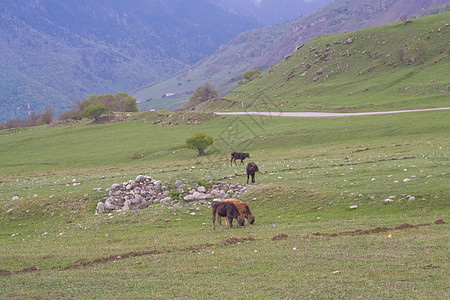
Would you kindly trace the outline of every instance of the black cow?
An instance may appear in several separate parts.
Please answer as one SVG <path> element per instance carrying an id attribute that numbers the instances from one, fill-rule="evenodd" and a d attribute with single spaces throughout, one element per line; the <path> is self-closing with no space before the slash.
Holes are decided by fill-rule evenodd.
<path id="1" fill-rule="evenodd" d="M 244 226 L 245 220 L 243 216 L 239 212 L 235 204 L 231 202 L 213 201 L 212 204 L 212 215 L 213 229 L 215 229 L 215 225 L 216 213 L 218 216 L 218 221 L 221 228 L 223 228 L 221 222 L 221 217 L 226 217 L 226 222 L 227 228 L 232 228 L 232 223 L 233 219 L 236 219 L 239 226 Z"/>
<path id="2" fill-rule="evenodd" d="M 250 158 L 249 153 L 244 153 L 232 152 L 231 155 L 230 165 L 232 166 L 233 160 L 235 164 L 237 167 L 236 160 L 239 159 L 241 160 L 241 164 L 245 164 L 243 162 L 246 157 Z"/>
<path id="3" fill-rule="evenodd" d="M 247 179 L 247 185 L 248 183 L 250 175 L 252 178 L 252 183 L 255 183 L 255 173 L 259 171 L 258 166 L 253 162 L 249 162 L 246 169 Z"/>

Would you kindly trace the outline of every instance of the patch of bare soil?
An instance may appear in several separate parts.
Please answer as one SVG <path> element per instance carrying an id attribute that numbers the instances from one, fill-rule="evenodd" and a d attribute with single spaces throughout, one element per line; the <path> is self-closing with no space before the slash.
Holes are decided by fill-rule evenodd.
<path id="1" fill-rule="evenodd" d="M 394 230 L 403 230 L 413 228 L 418 228 L 424 226 L 430 226 L 434 224 L 436 225 L 441 224 L 446 224 L 442 219 L 438 219 L 440 220 L 437 220 L 432 223 L 425 223 L 413 225 L 405 223 L 395 227 L 377 227 L 373 229 L 369 229 L 365 230 L 360 229 L 352 231 L 346 231 L 335 233 L 318 233 L 320 232 L 313 233 L 313 235 L 318 236 L 330 237 L 347 236 L 353 236 L 367 234 L 379 233 Z"/>
<path id="2" fill-rule="evenodd" d="M 0 268 L 0 276 L 9 275 L 11 274 L 11 272 L 6 270 L 1 270 Z"/>
<path id="3" fill-rule="evenodd" d="M 223 241 L 218 244 L 223 245 L 225 245 L 234 244 L 246 241 L 253 241 L 254 239 L 253 237 L 249 237 L 247 238 L 231 238 Z"/>
<path id="4" fill-rule="evenodd" d="M 280 234 L 273 236 L 271 240 L 273 241 L 280 240 L 287 238 L 289 236 L 286 234 Z"/>

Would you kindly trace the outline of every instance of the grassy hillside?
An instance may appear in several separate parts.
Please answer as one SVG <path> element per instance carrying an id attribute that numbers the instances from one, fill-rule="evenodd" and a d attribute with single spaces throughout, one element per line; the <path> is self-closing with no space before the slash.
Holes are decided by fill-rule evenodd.
<path id="1" fill-rule="evenodd" d="M 178 107 L 186 101 L 193 90 L 207 82 L 215 83 L 221 97 L 236 88 L 243 72 L 255 68 L 266 70 L 276 64 L 295 51 L 296 47 L 307 42 L 317 36 L 327 34 L 339 34 L 345 31 L 353 31 L 398 21 L 402 15 L 411 16 L 418 13 L 437 13 L 426 8 L 442 6 L 442 10 L 446 11 L 449 7 L 446 0 L 385 0 L 374 2 L 370 0 L 359 0 L 351 1 L 343 0 L 334 2 L 314 12 L 289 22 L 247 32 L 241 34 L 230 42 L 222 46 L 212 55 L 186 70 L 167 80 L 154 82 L 136 90 L 133 94 L 140 100 L 144 101 L 138 106 L 141 110 L 174 108 L 174 98 L 161 97 L 169 93 L 174 93 Z"/>
<path id="2" fill-rule="evenodd" d="M 246 110 L 275 111 L 308 111 L 312 110 L 333 111 L 369 111 L 449 106 L 450 50 L 449 40 L 450 34 L 450 12 L 416 19 L 409 23 L 398 22 L 378 27 L 337 35 L 324 35 L 313 39 L 297 51 L 257 79 L 232 91 L 225 97 L 231 100 L 243 102 Z M 423 42 L 427 47 L 422 58 L 412 48 L 417 42 Z M 217 110 L 214 103 L 208 108 Z M 404 55 L 401 59 L 398 51 L 403 51 Z M 230 109 L 243 109 L 236 106 Z M 222 108 L 228 107 L 225 102 Z"/>
<path id="3" fill-rule="evenodd" d="M 126 122 L 88 126 L 84 123 L 52 128 L 38 127 L 0 133 L 0 297 L 9 299 L 32 298 L 213 298 L 222 297 L 245 298 L 408 298 L 413 290 L 415 298 L 448 298 L 447 280 L 448 260 L 449 183 L 448 179 L 450 115 L 448 110 L 362 117 L 296 119 L 292 118 L 224 117 L 194 113 L 175 115 L 169 112 L 138 113 Z M 94 215 L 96 204 L 109 186 L 146 174 L 171 185 L 179 178 L 188 183 L 212 180 L 241 184 L 245 182 L 243 166 L 229 167 L 229 153 L 233 150 L 247 151 L 262 171 L 256 175 L 256 185 L 242 196 L 256 217 L 254 226 L 211 231 L 211 211 L 208 202 L 169 205 L 158 204 L 143 210 Z M 196 152 L 181 148 L 185 138 L 200 130 L 216 139 L 204 158 L 195 158 Z M 173 123 L 187 124 L 188 120 L 199 125 L 168 126 Z M 228 287 L 219 288 L 218 281 Z"/>

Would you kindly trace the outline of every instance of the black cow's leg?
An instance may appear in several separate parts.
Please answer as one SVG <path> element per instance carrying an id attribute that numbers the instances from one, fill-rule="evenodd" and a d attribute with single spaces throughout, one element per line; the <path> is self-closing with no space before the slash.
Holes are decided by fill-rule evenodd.
<path id="1" fill-rule="evenodd" d="M 255 174 L 252 174 L 252 183 L 255 183 Z"/>
<path id="2" fill-rule="evenodd" d="M 223 227 L 221 223 L 221 217 L 222 216 L 218 215 L 218 222 L 220 226 L 221 229 L 223 229 Z"/>

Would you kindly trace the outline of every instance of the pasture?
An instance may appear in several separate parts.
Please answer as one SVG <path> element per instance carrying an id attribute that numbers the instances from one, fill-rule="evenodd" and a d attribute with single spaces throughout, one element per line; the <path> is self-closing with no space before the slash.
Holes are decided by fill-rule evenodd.
<path id="1" fill-rule="evenodd" d="M 449 203 L 450 111 L 433 111 L 400 114 L 344 118 L 316 118 L 306 119 L 241 116 L 208 117 L 199 125 L 162 126 L 153 124 L 151 117 L 138 114 L 128 122 L 88 126 L 84 123 L 51 128 L 39 127 L 0 134 L 0 298 L 7 299 L 77 298 L 83 299 L 128 298 L 230 298 L 363 299 L 448 298 L 449 245 Z M 212 231 L 211 208 L 208 203 L 185 203 L 181 206 L 155 205 L 146 209 L 94 215 L 96 204 L 110 186 L 145 174 L 171 184 L 178 179 L 187 182 L 207 182 L 211 180 L 242 184 L 246 183 L 245 166 L 229 166 L 230 155 L 233 151 L 248 152 L 260 169 L 253 187 L 240 200 L 247 202 L 256 218 L 255 225 Z M 206 150 L 207 156 L 198 158 L 195 151 L 182 148 L 185 138 L 197 132 L 204 132 L 214 137 L 214 145 Z"/>

